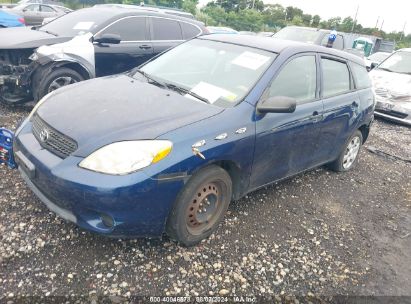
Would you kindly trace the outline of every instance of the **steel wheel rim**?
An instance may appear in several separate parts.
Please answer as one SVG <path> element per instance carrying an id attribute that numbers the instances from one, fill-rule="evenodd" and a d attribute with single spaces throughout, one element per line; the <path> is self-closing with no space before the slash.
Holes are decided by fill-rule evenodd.
<path id="1" fill-rule="evenodd" d="M 346 151 L 343 158 L 343 168 L 346 169 L 350 168 L 353 164 L 354 163 L 360 149 L 361 142 L 359 137 L 355 135 L 351 140 L 346 149 Z"/>
<path id="2" fill-rule="evenodd" d="M 187 207 L 186 218 L 186 225 L 189 232 L 194 235 L 197 235 L 210 228 L 216 223 L 223 209 L 224 208 L 221 182 L 210 182 L 204 184 L 198 188 Z"/>
<path id="3" fill-rule="evenodd" d="M 63 76 L 55 79 L 49 86 L 48 93 L 49 93 L 56 90 L 60 88 L 77 82 L 73 77 L 67 76 Z"/>

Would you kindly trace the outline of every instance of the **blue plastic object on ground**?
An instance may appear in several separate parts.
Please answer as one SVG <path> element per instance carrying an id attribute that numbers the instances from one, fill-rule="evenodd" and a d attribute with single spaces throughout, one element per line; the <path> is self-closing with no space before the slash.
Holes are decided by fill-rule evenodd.
<path id="1" fill-rule="evenodd" d="M 0 164 L 4 163 L 13 169 L 16 168 L 16 164 L 14 160 L 13 153 L 13 137 L 14 137 L 13 133 L 9 130 L 4 128 L 0 128 Z"/>

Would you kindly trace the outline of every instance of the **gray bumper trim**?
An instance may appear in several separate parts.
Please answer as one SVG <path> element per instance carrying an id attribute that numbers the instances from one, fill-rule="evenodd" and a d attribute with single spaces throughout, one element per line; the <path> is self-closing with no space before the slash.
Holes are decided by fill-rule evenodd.
<path id="1" fill-rule="evenodd" d="M 68 221 L 70 221 L 74 223 L 78 223 L 76 217 L 73 213 L 58 206 L 52 202 L 34 185 L 23 170 L 19 167 L 19 170 L 22 177 L 27 184 L 28 186 L 34 193 L 48 208 L 50 210 L 55 213 L 62 218 Z"/>

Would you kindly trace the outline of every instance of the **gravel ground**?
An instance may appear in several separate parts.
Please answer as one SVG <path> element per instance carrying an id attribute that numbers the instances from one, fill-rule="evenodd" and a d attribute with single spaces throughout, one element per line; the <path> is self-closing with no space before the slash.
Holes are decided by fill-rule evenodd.
<path id="1" fill-rule="evenodd" d="M 17 171 L 0 166 L 0 280 L 0 301 L 14 300 L 19 296 L 52 296 L 69 295 L 90 297 L 109 296 L 113 302 L 120 296 L 155 296 L 281 295 L 319 297 L 342 295 L 408 296 L 399 302 L 410 300 L 411 292 L 411 178 L 411 128 L 398 126 L 378 120 L 373 126 L 370 138 L 361 153 L 358 165 L 352 172 L 339 174 L 320 168 L 250 194 L 244 198 L 231 204 L 224 223 L 212 237 L 193 248 L 180 247 L 165 237 L 161 240 L 113 240 L 86 232 L 55 216 L 27 188 Z M 29 108 L 11 108 L 0 105 L 0 125 L 14 129 L 18 121 L 29 113 Z"/>

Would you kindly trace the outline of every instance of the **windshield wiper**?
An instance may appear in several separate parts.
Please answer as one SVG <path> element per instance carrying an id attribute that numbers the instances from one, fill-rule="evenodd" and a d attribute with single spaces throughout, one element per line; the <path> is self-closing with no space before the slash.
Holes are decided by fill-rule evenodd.
<path id="1" fill-rule="evenodd" d="M 180 86 L 178 86 L 174 84 L 166 83 L 166 86 L 170 89 L 181 92 L 182 93 L 190 95 L 201 101 L 202 101 L 208 104 L 211 104 L 211 102 L 207 99 L 185 88 Z"/>
<path id="2" fill-rule="evenodd" d="M 59 35 L 55 33 L 47 30 L 43 30 L 37 29 L 39 31 L 44 32 L 48 34 L 50 34 L 57 37 Z"/>
<path id="3" fill-rule="evenodd" d="M 382 70 L 389 72 L 393 72 L 393 71 L 387 68 L 384 68 L 380 67 L 377 69 Z"/>
<path id="4" fill-rule="evenodd" d="M 167 89 L 168 88 L 167 84 L 164 83 L 154 78 L 150 75 L 146 73 L 146 72 L 139 69 L 138 69 L 135 71 L 141 74 L 148 80 L 150 80 L 150 81 L 155 83 L 156 84 L 161 86 L 162 87 Z"/>

